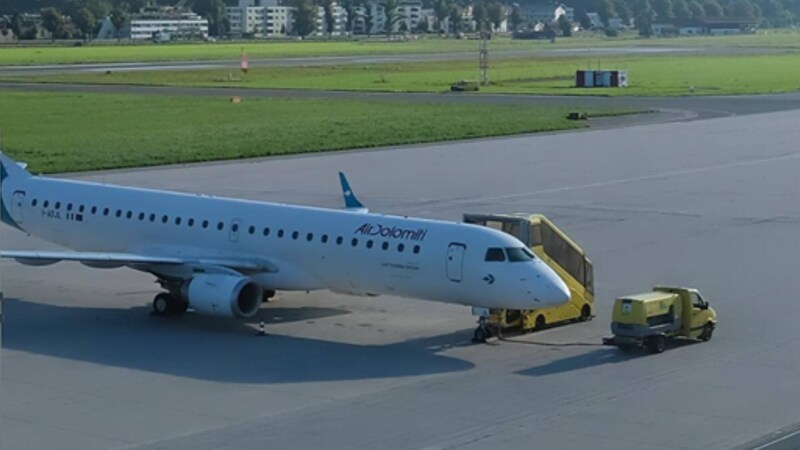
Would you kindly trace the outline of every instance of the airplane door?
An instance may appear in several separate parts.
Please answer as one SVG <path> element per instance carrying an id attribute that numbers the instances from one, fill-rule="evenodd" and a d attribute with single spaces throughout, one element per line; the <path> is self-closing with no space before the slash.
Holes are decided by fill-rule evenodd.
<path id="1" fill-rule="evenodd" d="M 466 245 L 458 243 L 451 243 L 448 248 L 446 266 L 447 277 L 454 282 L 461 282 L 463 275 L 463 262 Z"/>
<path id="2" fill-rule="evenodd" d="M 25 199 L 25 192 L 21 191 L 15 191 L 12 197 L 10 212 L 12 219 L 19 224 L 23 224 L 23 207 Z"/>
<path id="3" fill-rule="evenodd" d="M 231 241 L 234 242 L 238 242 L 239 238 L 240 231 L 241 225 L 241 220 L 237 219 L 234 219 L 231 223 L 230 231 L 229 236 Z"/>

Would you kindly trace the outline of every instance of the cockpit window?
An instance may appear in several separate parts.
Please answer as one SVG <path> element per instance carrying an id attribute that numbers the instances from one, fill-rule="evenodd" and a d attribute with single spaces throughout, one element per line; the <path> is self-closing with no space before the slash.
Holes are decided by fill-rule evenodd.
<path id="1" fill-rule="evenodd" d="M 505 254 L 502 248 L 489 248 L 486 254 L 485 261 L 490 262 L 501 262 L 506 260 Z"/>
<path id="2" fill-rule="evenodd" d="M 508 255 L 509 261 L 514 262 L 521 262 L 530 261 L 535 258 L 534 254 L 528 249 L 524 247 L 517 247 L 513 248 L 507 248 L 505 249 Z"/>

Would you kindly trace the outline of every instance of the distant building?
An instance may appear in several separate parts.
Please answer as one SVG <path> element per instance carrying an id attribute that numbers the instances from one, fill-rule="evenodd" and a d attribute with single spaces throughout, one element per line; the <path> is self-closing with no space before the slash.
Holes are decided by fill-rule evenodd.
<path id="1" fill-rule="evenodd" d="M 566 17 L 570 22 L 574 22 L 574 8 L 562 4 L 535 4 L 525 5 L 521 7 L 521 12 L 523 23 L 534 25 L 538 23 L 546 24 L 554 22 L 562 15 Z"/>
<path id="2" fill-rule="evenodd" d="M 144 40 L 154 39 L 160 36 L 168 36 L 172 39 L 202 39 L 208 37 L 209 27 L 208 20 L 201 17 L 195 13 L 184 9 L 171 7 L 146 7 L 139 12 L 131 15 L 128 22 L 124 24 L 119 32 L 119 39 Z M 97 39 L 117 39 L 117 31 L 110 19 L 106 18 L 103 22 L 98 33 Z"/>
<path id="3" fill-rule="evenodd" d="M 755 30 L 756 24 L 754 20 L 700 19 L 666 22 L 652 23 L 651 28 L 653 35 L 659 37 L 682 36 L 709 35 L 731 35 L 736 34 L 751 33 Z"/>

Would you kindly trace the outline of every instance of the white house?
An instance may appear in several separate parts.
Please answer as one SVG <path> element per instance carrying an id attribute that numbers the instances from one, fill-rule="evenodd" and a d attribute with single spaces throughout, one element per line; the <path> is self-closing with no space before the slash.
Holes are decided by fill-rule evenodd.
<path id="1" fill-rule="evenodd" d="M 155 8 L 151 7 L 145 7 L 140 12 L 131 15 L 129 19 L 122 27 L 117 37 L 117 31 L 110 19 L 106 18 L 103 22 L 96 39 L 114 39 L 118 37 L 123 39 L 140 40 L 152 39 L 160 34 L 169 36 L 173 38 L 207 38 L 209 29 L 208 20 L 188 10 L 170 7 Z"/>

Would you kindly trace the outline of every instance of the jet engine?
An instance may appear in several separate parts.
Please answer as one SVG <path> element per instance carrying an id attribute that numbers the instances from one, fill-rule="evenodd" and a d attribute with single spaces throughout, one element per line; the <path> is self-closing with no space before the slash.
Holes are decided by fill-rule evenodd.
<path id="1" fill-rule="evenodd" d="M 236 318 L 247 318 L 253 316 L 259 311 L 263 298 L 262 288 L 249 277 L 219 274 L 202 274 L 195 276 L 185 285 L 183 295 L 188 300 L 190 307 L 199 312 L 207 315 Z"/>

